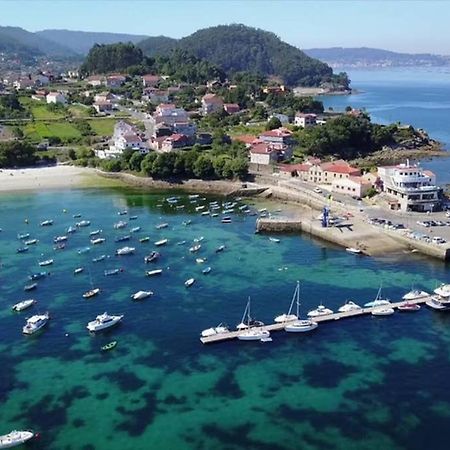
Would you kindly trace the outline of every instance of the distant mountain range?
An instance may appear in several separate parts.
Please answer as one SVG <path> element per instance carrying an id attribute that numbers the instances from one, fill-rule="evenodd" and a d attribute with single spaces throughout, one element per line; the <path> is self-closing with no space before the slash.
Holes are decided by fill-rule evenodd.
<path id="1" fill-rule="evenodd" d="M 316 48 L 303 50 L 308 55 L 318 59 L 334 67 L 365 67 L 426 66 L 445 66 L 450 64 L 450 56 L 429 54 L 412 54 L 395 52 L 379 49 L 363 47 L 359 48 L 350 48 L 335 47 L 331 48 Z"/>

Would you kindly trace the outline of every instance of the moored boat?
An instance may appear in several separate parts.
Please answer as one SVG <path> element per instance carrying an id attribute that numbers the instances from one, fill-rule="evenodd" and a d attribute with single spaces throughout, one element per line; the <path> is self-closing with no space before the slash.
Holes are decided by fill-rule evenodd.
<path id="1" fill-rule="evenodd" d="M 98 288 L 94 288 L 88 291 L 83 294 L 83 298 L 88 299 L 93 297 L 99 294 L 100 293 L 100 289 Z"/>
<path id="2" fill-rule="evenodd" d="M 277 323 L 281 323 L 289 321 L 298 320 L 299 316 L 298 315 L 298 311 L 297 311 L 297 315 L 291 313 L 294 305 L 294 302 L 297 302 L 297 309 L 299 308 L 299 282 L 297 281 L 296 287 L 287 313 L 284 313 L 275 317 L 274 322 Z"/>
<path id="3" fill-rule="evenodd" d="M 144 259 L 145 263 L 149 263 L 155 261 L 160 257 L 160 253 L 155 251 L 152 251 L 149 255 L 145 256 Z"/>
<path id="4" fill-rule="evenodd" d="M 151 291 L 144 291 L 140 290 L 142 291 L 138 291 L 131 296 L 132 299 L 135 300 L 141 300 L 153 295 L 153 292 Z"/>
<path id="5" fill-rule="evenodd" d="M 81 227 L 85 227 L 90 226 L 91 222 L 88 220 L 83 220 L 81 221 L 76 223 L 76 227 L 80 228 Z"/>
<path id="6" fill-rule="evenodd" d="M 167 228 L 169 224 L 167 223 L 162 223 L 155 226 L 156 229 L 160 229 Z"/>
<path id="7" fill-rule="evenodd" d="M 413 312 L 417 311 L 421 309 L 421 306 L 418 304 L 407 302 L 406 302 L 403 304 L 398 306 L 397 310 L 404 312 Z"/>
<path id="8" fill-rule="evenodd" d="M 119 236 L 115 238 L 115 242 L 123 242 L 127 241 L 131 239 L 131 236 L 129 235 L 122 235 L 124 236 Z"/>
<path id="9" fill-rule="evenodd" d="M 127 227 L 128 223 L 124 221 L 120 221 L 118 222 L 113 225 L 114 229 L 122 229 L 126 227 Z"/>
<path id="10" fill-rule="evenodd" d="M 216 248 L 215 252 L 218 253 L 224 251 L 225 247 L 225 245 L 221 245 L 217 248 Z"/>
<path id="11" fill-rule="evenodd" d="M 378 307 L 371 312 L 372 315 L 375 316 L 388 316 L 394 314 L 395 310 L 392 308 L 388 306 L 380 306 L 382 307 Z"/>
<path id="12" fill-rule="evenodd" d="M 39 266 L 48 266 L 53 264 L 54 260 L 53 259 L 50 259 L 46 260 L 38 262 Z"/>
<path id="13" fill-rule="evenodd" d="M 154 242 L 154 245 L 157 246 L 161 246 L 167 244 L 168 240 L 169 239 L 164 239 Z"/>
<path id="14" fill-rule="evenodd" d="M 250 296 L 240 324 L 237 326 L 240 331 L 237 337 L 239 340 L 250 341 L 266 339 L 270 337 L 270 332 L 258 326 L 253 325 L 254 321 L 252 319 L 250 315 Z M 240 325 L 244 325 L 243 327 Z"/>
<path id="15" fill-rule="evenodd" d="M 362 254 L 362 251 L 360 249 L 353 247 L 348 247 L 345 249 L 348 253 L 357 254 Z"/>
<path id="16" fill-rule="evenodd" d="M 41 227 L 48 226 L 54 225 L 53 224 L 53 220 L 49 219 L 47 220 L 45 220 L 42 222 L 40 224 Z"/>
<path id="17" fill-rule="evenodd" d="M 97 256 L 99 257 L 95 257 L 92 259 L 92 263 L 93 261 L 94 263 L 104 261 L 106 259 L 106 255 L 102 254 L 104 255 Z"/>
<path id="18" fill-rule="evenodd" d="M 0 449 L 12 448 L 23 444 L 30 440 L 34 437 L 34 433 L 31 431 L 20 431 L 14 430 L 9 433 L 0 436 Z"/>
<path id="19" fill-rule="evenodd" d="M 225 217 L 221 219 L 221 223 L 227 224 L 232 222 L 232 219 L 229 217 Z"/>
<path id="20" fill-rule="evenodd" d="M 17 237 L 19 240 L 28 239 L 30 237 L 30 233 L 24 233 L 20 234 L 20 232 L 17 236 Z"/>
<path id="21" fill-rule="evenodd" d="M 151 276 L 160 275 L 161 274 L 163 270 L 161 269 L 153 269 L 155 270 L 147 271 L 146 270 L 146 274 L 147 276 Z"/>
<path id="22" fill-rule="evenodd" d="M 24 286 L 24 291 L 30 291 L 36 289 L 38 285 L 37 283 L 31 283 L 31 284 Z"/>
<path id="23" fill-rule="evenodd" d="M 96 245 L 104 243 L 106 239 L 104 238 L 95 238 L 90 240 L 91 244 Z"/>
<path id="24" fill-rule="evenodd" d="M 68 240 L 68 237 L 65 235 L 59 235 L 61 236 L 56 236 L 53 240 L 54 243 L 56 244 L 62 242 L 64 242 Z"/>
<path id="25" fill-rule="evenodd" d="M 212 269 L 210 268 L 212 267 L 207 267 L 201 271 L 203 272 L 201 273 L 205 274 L 205 275 L 210 273 Z"/>
<path id="26" fill-rule="evenodd" d="M 446 298 L 450 297 L 450 284 L 442 284 L 437 288 L 433 291 L 433 292 L 441 297 Z"/>
<path id="27" fill-rule="evenodd" d="M 360 310 L 363 308 L 352 301 L 350 300 L 338 309 L 338 312 L 348 312 L 353 311 Z"/>
<path id="28" fill-rule="evenodd" d="M 429 299 L 426 303 L 427 306 L 433 309 L 438 310 L 444 311 L 450 309 L 450 302 L 448 302 L 442 301 L 442 298 L 436 297 L 435 296 Z"/>
<path id="29" fill-rule="evenodd" d="M 117 250 L 116 251 L 116 255 L 120 255 L 118 256 L 125 255 L 129 255 L 134 253 L 135 252 L 135 248 L 134 247 L 130 247 L 126 246 Z"/>
<path id="30" fill-rule="evenodd" d="M 310 317 L 319 317 L 328 315 L 333 314 L 333 311 L 330 309 L 325 307 L 325 306 L 321 304 L 314 310 L 312 310 L 308 312 L 307 316 Z"/>
<path id="31" fill-rule="evenodd" d="M 117 324 L 121 321 L 124 316 L 120 315 L 115 316 L 113 315 L 108 315 L 106 312 L 97 316 L 96 319 L 88 323 L 86 327 L 90 332 L 97 332 L 111 327 Z"/>
<path id="32" fill-rule="evenodd" d="M 140 244 L 141 243 L 144 243 L 149 242 L 150 238 L 149 236 L 146 236 L 139 239 Z"/>
<path id="33" fill-rule="evenodd" d="M 47 313 L 39 315 L 35 315 L 27 319 L 26 325 L 24 326 L 22 330 L 24 334 L 26 334 L 30 335 L 35 333 L 44 327 L 48 322 L 50 318 L 48 311 Z"/>
<path id="34" fill-rule="evenodd" d="M 184 284 L 185 284 L 186 287 L 190 287 L 195 283 L 195 279 L 194 278 L 190 278 L 186 280 Z"/>
<path id="35" fill-rule="evenodd" d="M 31 239 L 24 242 L 24 244 L 28 246 L 31 245 L 37 244 L 38 242 L 38 240 L 36 239 Z"/>
<path id="36" fill-rule="evenodd" d="M 15 251 L 18 253 L 24 253 L 28 251 L 29 251 L 29 247 L 23 247 L 19 248 Z"/>
<path id="37" fill-rule="evenodd" d="M 89 233 L 90 238 L 91 237 L 99 235 L 101 232 L 102 234 L 102 230 L 100 229 L 96 229 L 98 230 L 94 230 Z"/>
<path id="38" fill-rule="evenodd" d="M 74 274 L 78 274 L 84 271 L 84 268 L 82 267 L 77 267 L 79 268 L 74 269 Z"/>
<path id="39" fill-rule="evenodd" d="M 38 280 L 43 278 L 48 275 L 50 274 L 46 272 L 39 272 L 29 275 L 28 278 L 30 280 Z"/>
<path id="40" fill-rule="evenodd" d="M 364 307 L 375 307 L 389 305 L 391 302 L 387 299 L 383 299 L 381 295 L 381 291 L 382 287 L 380 286 L 375 299 L 365 304 Z"/>
<path id="41" fill-rule="evenodd" d="M 414 300 L 430 296 L 430 294 L 424 291 L 422 291 L 417 289 L 413 289 L 404 295 L 402 297 L 403 300 Z"/>
<path id="42" fill-rule="evenodd" d="M 190 252 L 194 253 L 200 250 L 201 246 L 201 244 L 197 244 L 195 245 L 190 248 L 189 249 Z"/>
<path id="43" fill-rule="evenodd" d="M 28 308 L 37 303 L 36 300 L 32 299 L 28 299 L 17 303 L 16 304 L 12 306 L 12 310 L 18 312 L 22 311 Z"/>
<path id="44" fill-rule="evenodd" d="M 213 327 L 206 329 L 201 332 L 201 336 L 204 337 L 209 337 L 218 334 L 228 333 L 229 331 L 228 327 L 226 325 L 220 324 L 216 327 Z"/>
<path id="45" fill-rule="evenodd" d="M 103 352 L 111 350 L 117 346 L 117 341 L 113 341 L 101 347 L 101 351 L 103 351 Z"/>
<path id="46" fill-rule="evenodd" d="M 280 239 L 272 237 L 269 237 L 269 241 L 276 243 L 280 243 Z"/>
<path id="47" fill-rule="evenodd" d="M 123 271 L 123 269 L 120 269 L 116 268 L 114 269 L 110 269 L 104 270 L 104 274 L 105 276 L 109 276 L 116 275 Z"/>

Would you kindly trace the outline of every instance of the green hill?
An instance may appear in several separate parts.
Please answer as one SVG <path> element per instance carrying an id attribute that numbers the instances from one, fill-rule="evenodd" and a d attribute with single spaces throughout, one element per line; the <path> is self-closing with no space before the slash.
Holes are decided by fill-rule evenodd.
<path id="1" fill-rule="evenodd" d="M 89 32 L 53 29 L 37 31 L 35 35 L 42 37 L 49 41 L 61 44 L 70 49 L 77 54 L 86 55 L 95 44 L 112 44 L 122 42 L 127 42 L 136 43 L 142 41 L 147 36 L 119 33 L 95 32 Z"/>
<path id="2" fill-rule="evenodd" d="M 0 26 L 0 48 L 7 53 L 18 53 L 37 56 L 40 55 L 45 55 L 58 58 L 65 57 L 63 58 L 76 56 L 75 52 L 60 44 L 48 40 L 42 37 L 18 27 L 6 27 Z"/>
<path id="3" fill-rule="evenodd" d="M 299 49 L 282 41 L 273 33 L 239 24 L 233 25 L 222 25 L 200 30 L 175 42 L 176 47 L 189 52 L 218 66 L 229 74 L 244 71 L 256 73 L 267 76 L 274 76 L 281 77 L 286 84 L 291 85 L 317 86 L 326 81 L 330 81 L 332 77 L 332 70 L 328 65 L 308 56 Z M 155 53 L 152 47 L 152 37 L 138 44 L 146 54 Z"/>
<path id="4" fill-rule="evenodd" d="M 145 55 L 151 57 L 158 55 L 165 55 L 177 47 L 178 41 L 177 39 L 172 38 L 164 36 L 154 36 L 152 37 L 148 37 L 144 40 L 136 44 L 142 49 L 142 50 Z"/>

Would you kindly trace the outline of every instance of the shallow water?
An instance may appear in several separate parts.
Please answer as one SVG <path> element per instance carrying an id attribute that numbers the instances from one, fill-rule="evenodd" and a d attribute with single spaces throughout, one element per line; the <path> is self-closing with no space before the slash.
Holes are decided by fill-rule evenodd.
<path id="1" fill-rule="evenodd" d="M 0 432 L 29 427 L 43 434 L 29 448 L 54 450 L 177 449 L 322 449 L 401 449 L 446 448 L 450 433 L 445 425 L 450 417 L 449 372 L 450 315 L 425 310 L 382 319 L 367 317 L 322 325 L 312 334 L 298 336 L 275 332 L 271 343 L 233 341 L 204 347 L 199 340 L 201 330 L 222 322 L 233 326 L 240 321 L 249 294 L 252 298 L 252 316 L 267 322 L 288 308 L 297 279 L 301 282 L 302 314 L 322 303 L 335 310 L 349 298 L 363 304 L 374 297 L 381 282 L 384 294 L 396 300 L 413 285 L 431 291 L 439 282 L 449 282 L 448 265 L 413 255 L 396 255 L 378 259 L 359 257 L 305 236 L 283 236 L 277 245 L 266 236 L 254 234 L 255 217 L 234 214 L 232 224 L 221 224 L 219 218 L 201 217 L 185 195 L 180 201 L 186 208 L 157 207 L 165 196 L 118 189 L 114 190 L 79 190 L 1 197 L 0 346 L 3 367 L 0 373 Z M 31 294 L 22 292 L 28 274 L 42 270 L 36 261 L 52 256 L 55 262 L 32 296 L 39 301 L 32 309 L 15 315 L 8 307 Z M 125 315 L 122 325 L 93 337 L 84 326 L 103 311 Z M 52 316 L 50 324 L 39 336 L 25 337 L 20 332 L 27 316 L 48 310 Z M 54 252 L 52 238 L 84 218 L 93 223 L 70 236 L 66 250 Z M 170 239 L 159 262 L 145 265 L 142 258 L 154 248 L 153 242 L 164 237 Z M 18 232 L 29 232 L 40 241 L 28 253 L 16 254 Z M 89 231 L 100 228 L 107 242 L 80 256 L 76 251 L 89 244 Z M 132 226 L 143 227 L 130 242 L 116 244 L 113 237 L 127 233 Z M 129 295 L 140 290 L 153 290 L 156 295 L 140 302 L 132 302 Z M 135 256 L 113 257 L 116 248 L 126 245 L 136 246 Z M 126 230 L 114 231 L 113 224 L 132 215 L 139 216 Z M 91 287 L 91 282 L 103 291 L 92 300 L 82 299 L 82 293 Z M 194 238 L 205 237 L 198 255 L 187 251 Z M 159 267 L 165 270 L 160 277 L 146 278 L 143 271 Z M 119 342 L 114 350 L 101 354 L 100 347 L 113 339 Z M 104 269 L 124 268 L 117 276 L 104 277 Z M 102 254 L 112 255 L 103 262 L 92 263 L 91 259 Z M 38 227 L 40 220 L 54 219 L 53 227 Z M 188 290 L 183 282 L 193 276 L 197 282 Z M 74 277 L 73 269 L 83 264 L 85 272 Z M 169 228 L 157 230 L 154 225 L 168 221 Z M 150 243 L 140 244 L 138 237 L 150 235 Z M 200 272 L 207 265 L 213 268 L 208 276 Z M 196 257 L 207 257 L 204 265 L 195 263 Z M 225 243 L 226 251 L 216 254 L 214 250 Z M 122 209 L 129 209 L 129 216 L 117 216 Z M 73 219 L 74 213 L 81 213 L 82 219 Z M 192 218 L 190 226 L 181 223 Z M 184 247 L 175 244 L 186 239 Z"/>

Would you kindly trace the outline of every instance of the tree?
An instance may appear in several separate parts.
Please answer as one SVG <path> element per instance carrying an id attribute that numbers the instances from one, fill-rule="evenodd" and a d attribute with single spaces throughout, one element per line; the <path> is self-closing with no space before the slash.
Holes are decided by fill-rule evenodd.
<path id="1" fill-rule="evenodd" d="M 6 142 L 0 142 L 0 167 L 22 167 L 26 166 L 33 165 L 37 162 L 39 158 L 36 154 L 36 148 L 29 144 L 25 142 L 17 141 L 8 141 Z"/>
<path id="2" fill-rule="evenodd" d="M 211 178 L 214 174 L 214 170 L 213 163 L 210 157 L 207 155 L 201 154 L 197 159 L 194 165 L 193 171 L 195 176 L 202 179 L 206 179 Z"/>
<path id="3" fill-rule="evenodd" d="M 279 128 L 283 125 L 282 124 L 278 117 L 273 116 L 270 119 L 267 123 L 265 127 L 266 130 L 271 130 Z"/>
<path id="4" fill-rule="evenodd" d="M 144 158 L 144 157 L 139 151 L 135 151 L 132 155 L 128 162 L 128 166 L 130 170 L 135 171 L 137 172 L 141 170 L 141 164 Z"/>
<path id="5" fill-rule="evenodd" d="M 232 166 L 231 166 L 235 177 L 242 179 L 246 178 L 248 174 L 248 162 L 246 159 L 242 158 L 237 158 L 233 160 L 232 161 Z"/>
<path id="6" fill-rule="evenodd" d="M 119 172 L 122 168 L 122 166 L 120 160 L 116 159 L 112 159 L 110 160 L 103 160 L 101 164 L 101 166 L 104 171 L 111 172 Z"/>
<path id="7" fill-rule="evenodd" d="M 72 160 L 76 160 L 77 158 L 75 150 L 72 148 L 70 149 L 69 149 L 68 153 L 68 157 Z"/>
<path id="8" fill-rule="evenodd" d="M 149 152 L 144 158 L 141 163 L 141 171 L 145 173 L 147 176 L 151 176 L 152 172 L 153 164 L 157 157 L 157 153 L 153 152 Z"/>

